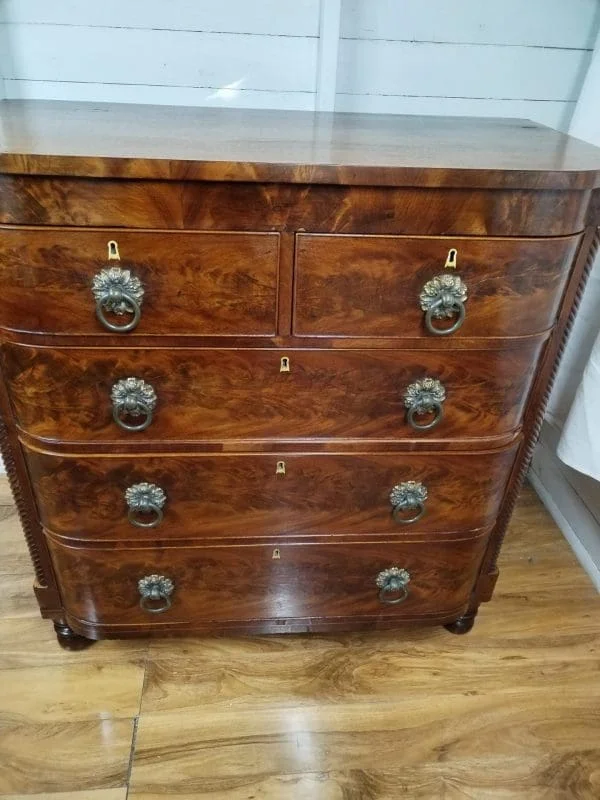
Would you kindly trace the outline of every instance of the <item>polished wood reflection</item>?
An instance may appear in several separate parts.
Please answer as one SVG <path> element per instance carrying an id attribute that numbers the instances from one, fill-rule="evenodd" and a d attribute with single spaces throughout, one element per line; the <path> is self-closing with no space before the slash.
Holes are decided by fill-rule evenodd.
<path id="1" fill-rule="evenodd" d="M 598 158 L 593 146 L 528 120 L 394 115 L 218 108 L 194 108 L 144 105 L 12 100 L 1 103 L 5 126 L 0 163 L 2 172 L 109 177 L 242 181 L 390 185 L 483 187 L 512 186 L 537 189 L 580 189 L 598 186 Z"/>
<path id="2" fill-rule="evenodd" d="M 141 282 L 144 292 L 136 334 L 209 335 L 273 335 L 276 331 L 276 319 L 279 234 L 147 232 L 135 232 L 119 229 L 87 230 L 54 230 L 19 227 L 0 232 L 0 279 L 3 289 L 0 299 L 0 324 L 2 328 L 19 331 L 61 333 L 70 335 L 109 334 L 96 317 L 94 297 L 91 290 L 92 279 L 103 269 L 118 268 L 128 271 Z M 120 259 L 108 259 L 108 241 L 117 242 Z M 109 321 L 120 326 L 132 318 L 108 314 Z M 33 290 L 37 302 L 30 302 Z"/>
<path id="3" fill-rule="evenodd" d="M 153 542 L 215 537 L 240 540 L 277 538 L 298 540 L 316 536 L 360 535 L 367 540 L 378 537 L 418 539 L 436 533 L 447 537 L 453 531 L 464 533 L 493 524 L 518 442 L 503 450 L 468 453 L 327 454 L 303 455 L 282 452 L 270 455 L 198 455 L 71 457 L 25 450 L 42 524 L 54 534 L 90 542 L 107 541 Z M 144 528 L 131 525 L 124 491 L 142 481 L 158 485 L 166 494 L 163 519 L 156 527 Z M 422 518 L 408 525 L 393 520 L 389 494 L 395 485 L 408 481 L 423 482 L 428 493 Z M 401 519 L 410 519 L 416 513 L 414 508 L 399 515 Z M 139 522 L 148 523 L 153 515 L 136 515 Z M 277 474 L 277 465 L 282 464 L 286 474 Z"/>
<path id="4" fill-rule="evenodd" d="M 427 282 L 441 274 L 457 275 L 467 286 L 465 323 L 450 338 L 520 336 L 537 333 L 552 327 L 569 273 L 568 268 L 581 241 L 581 236 L 538 240 L 443 237 L 351 236 L 298 234 L 296 241 L 296 287 L 294 313 L 294 332 L 299 335 L 411 337 L 418 333 L 434 342 L 440 338 L 427 332 L 418 297 Z M 446 269 L 445 262 L 451 249 L 456 250 L 457 257 L 455 269 Z"/>
<path id="5" fill-rule="evenodd" d="M 519 424 L 544 338 L 538 338 L 501 350 L 359 350 L 126 348 L 39 348 L 9 344 L 2 345 L 3 372 L 19 426 L 34 436 L 54 440 L 135 444 L 147 441 L 211 441 L 219 444 L 225 439 L 303 440 L 309 438 L 357 439 L 387 441 L 412 439 L 421 442 L 466 439 L 469 446 L 476 447 L 476 438 L 509 435 Z M 110 394 L 115 381 L 132 375 L 153 385 L 158 399 L 151 425 L 143 432 L 125 432 L 113 421 Z M 444 418 L 436 428 L 418 433 L 407 422 L 404 393 L 410 384 L 425 377 L 436 377 L 445 386 Z M 281 372 L 281 357 L 288 358 L 289 372 Z M 304 444 L 310 451 L 313 441 Z"/>
<path id="6" fill-rule="evenodd" d="M 319 625 L 356 621 L 382 627 L 413 620 L 448 622 L 461 616 L 467 607 L 487 540 L 483 532 L 477 537 L 450 536 L 423 543 L 390 542 L 336 543 L 298 545 L 275 541 L 268 545 L 172 547 L 75 547 L 50 537 L 49 544 L 55 568 L 61 577 L 61 596 L 71 629 L 95 639 L 111 633 L 125 633 L 134 626 L 155 635 L 184 627 L 190 632 L 219 632 L 224 629 L 275 630 L 279 622 L 299 631 L 319 630 Z M 138 581 L 146 576 L 159 574 L 171 580 L 174 587 L 168 609 L 158 615 L 141 607 Z M 376 582 L 379 573 L 394 566 L 408 571 L 410 581 L 405 598 L 400 603 L 383 603 Z M 149 605 L 164 608 L 164 601 Z"/>
<path id="7" fill-rule="evenodd" d="M 454 637 L 440 628 L 405 628 L 400 631 L 326 635 L 103 641 L 78 654 L 56 648 L 53 632 L 32 602 L 28 615 L 12 615 L 11 583 L 4 583 L 0 601 L 0 678 L 11 672 L 9 693 L 0 682 L 0 796 L 54 800 L 123 800 L 128 785 L 131 800 L 251 800 L 339 800 L 346 797 L 374 800 L 461 798 L 484 800 L 595 800 L 600 792 L 600 684 L 598 670 L 600 598 L 530 488 L 521 497 L 500 561 L 501 573 L 493 606 L 483 605 L 477 625 L 467 637 Z M 0 552 L 21 557 L 22 583 L 32 583 L 29 562 L 15 516 L 3 507 L 0 514 Z M 145 672 L 145 685 L 119 686 L 121 676 Z M 52 680 L 46 684 L 46 666 L 51 668 Z M 138 731 L 132 749 L 134 719 Z"/>
<path id="8" fill-rule="evenodd" d="M 26 225 L 151 228 L 162 229 L 265 231 L 277 230 L 294 232 L 300 229 L 328 233 L 431 234 L 493 236 L 557 236 L 579 232 L 585 227 L 587 208 L 591 198 L 590 191 L 545 191 L 501 189 L 429 189 L 425 192 L 421 188 L 313 185 L 309 187 L 278 184 L 241 183 L 237 184 L 121 180 L 117 181 L 77 178 L 50 178 L 0 174 L 0 223 Z M 511 182 L 505 173 L 502 185 Z"/>

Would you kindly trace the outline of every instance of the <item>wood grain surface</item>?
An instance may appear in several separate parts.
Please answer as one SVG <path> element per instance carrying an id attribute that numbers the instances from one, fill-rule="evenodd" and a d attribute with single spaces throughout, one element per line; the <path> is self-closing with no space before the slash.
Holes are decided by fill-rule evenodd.
<path id="1" fill-rule="evenodd" d="M 581 240 L 579 236 L 557 239 L 465 239 L 450 237 L 381 237 L 298 234 L 296 241 L 296 287 L 294 311 L 294 334 L 299 335 L 362 336 L 404 337 L 420 333 L 433 339 L 439 338 L 427 332 L 418 297 L 426 283 L 440 274 L 457 275 L 467 285 L 466 320 L 453 337 L 520 336 L 540 332 L 552 326 L 569 274 L 569 268 Z M 445 269 L 445 263 L 451 248 L 457 251 L 457 269 Z M 436 326 L 444 328 L 441 320 Z"/>
<path id="2" fill-rule="evenodd" d="M 440 618 L 458 616 L 467 604 L 487 537 L 475 539 L 430 542 L 425 548 L 421 544 L 383 542 L 363 544 L 278 545 L 279 558 L 273 558 L 273 546 L 251 545 L 240 547 L 162 547 L 105 549 L 72 547 L 50 538 L 49 543 L 70 625 L 77 630 L 88 625 L 135 626 L 142 635 L 150 625 L 156 629 L 174 624 L 184 624 L 193 632 L 195 624 L 250 622 L 258 629 L 262 620 L 294 619 L 309 624 L 312 618 L 370 617 L 376 626 L 378 618 L 402 621 L 424 617 Z M 139 605 L 138 580 L 150 574 L 164 575 L 173 581 L 172 607 L 163 614 L 147 613 Z M 375 582 L 379 572 L 394 566 L 408 570 L 411 576 L 407 600 L 395 605 L 384 604 L 378 598 L 379 590 Z"/>
<path id="3" fill-rule="evenodd" d="M 420 533 L 462 531 L 485 527 L 493 522 L 518 443 L 500 452 L 403 454 L 307 455 L 280 453 L 276 455 L 228 455 L 216 456 L 184 455 L 109 457 L 65 457 L 25 450 L 42 525 L 57 534 L 79 539 L 149 541 L 212 537 L 237 538 L 355 534 L 417 537 Z M 127 521 L 126 488 L 143 481 L 160 486 L 167 496 L 162 523 L 155 528 L 138 528 Z M 410 480 L 422 482 L 428 490 L 424 517 L 406 526 L 393 521 L 389 493 L 396 484 Z M 278 462 L 284 461 L 285 474 L 276 474 Z M 140 520 L 147 523 L 152 517 L 142 514 Z M 414 509 L 401 516 L 408 518 L 415 515 Z"/>
<path id="4" fill-rule="evenodd" d="M 498 436 L 517 429 L 543 339 L 505 350 L 415 351 L 207 349 L 37 348 L 7 344 L 2 345 L 2 368 L 19 426 L 33 436 L 51 440 L 134 443 L 157 441 L 214 441 L 257 438 L 299 440 L 311 437 L 322 437 L 427 441 Z M 153 385 L 158 398 L 152 424 L 143 432 L 125 432 L 113 421 L 110 389 L 118 379 L 135 376 Z M 407 423 L 403 395 L 408 385 L 427 376 L 441 380 L 447 392 L 442 422 L 428 432 L 417 432 Z M 281 357 L 288 357 L 290 372 L 281 372 Z"/>
<path id="5" fill-rule="evenodd" d="M 315 185 L 300 186 L 281 184 L 143 181 L 40 177 L 2 175 L 0 170 L 0 223 L 26 225 L 109 227 L 238 231 L 306 231 L 329 233 L 435 235 L 517 236 L 557 236 L 579 232 L 584 228 L 592 195 L 590 191 L 527 190 L 441 189 Z"/>
<path id="6" fill-rule="evenodd" d="M 59 230 L 15 228 L 3 230 L 0 240 L 0 279 L 4 288 L 0 302 L 0 326 L 11 330 L 79 335 L 92 333 L 110 335 L 96 317 L 95 300 L 91 290 L 92 280 L 102 269 L 121 268 L 140 280 L 144 290 L 140 321 L 135 333 L 186 335 L 273 335 L 276 331 L 276 321 L 279 235 L 275 234 L 225 233 L 132 232 L 117 229 L 93 230 Z M 108 241 L 116 241 L 121 260 L 108 260 Z M 122 325 L 131 319 L 130 315 L 119 317 L 106 313 L 112 323 Z"/>
<path id="7" fill-rule="evenodd" d="M 600 181 L 600 158 L 595 147 L 527 120 L 361 114 L 214 108 L 180 108 L 118 104 L 4 101 L 1 105 L 5 131 L 0 158 L 0 171 L 21 174 L 49 174 L 106 177 L 319 183 L 480 187 L 493 188 L 508 187 L 543 189 L 595 188 Z"/>

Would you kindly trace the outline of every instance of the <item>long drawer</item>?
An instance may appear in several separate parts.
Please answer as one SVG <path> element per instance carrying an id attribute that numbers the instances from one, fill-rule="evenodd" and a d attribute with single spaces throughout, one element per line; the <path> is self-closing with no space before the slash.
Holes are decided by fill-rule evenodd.
<path id="1" fill-rule="evenodd" d="M 540 337 L 506 350 L 341 350 L 68 348 L 54 349 L 5 344 L 2 348 L 4 374 L 19 426 L 32 435 L 49 440 L 115 442 L 256 439 L 302 440 L 310 437 L 355 438 L 378 440 L 478 438 L 509 434 L 517 428 L 544 339 Z M 410 410 L 427 389 L 421 382 L 428 377 L 437 382 L 430 409 Z M 134 417 L 126 412 L 127 398 L 134 398 Z M 124 430 L 115 419 L 114 412 L 125 425 L 146 429 Z M 132 376 L 134 384 L 122 383 Z"/>
<path id="2" fill-rule="evenodd" d="M 155 626 L 172 623 L 186 624 L 264 619 L 361 617 L 406 619 L 460 614 L 468 603 L 487 536 L 474 540 L 457 540 L 432 544 L 425 548 L 421 544 L 380 542 L 365 544 L 288 545 L 268 546 L 102 549 L 76 548 L 48 539 L 54 564 L 60 580 L 61 594 L 68 616 L 93 624 Z"/>
<path id="3" fill-rule="evenodd" d="M 437 178 L 434 186 L 393 186 L 347 185 L 357 174 L 351 166 L 342 185 L 255 183 L 255 162 L 249 171 L 249 180 L 237 182 L 184 180 L 190 167 L 186 164 L 181 181 L 156 179 L 132 180 L 62 176 L 0 175 L 0 222 L 7 224 L 58 226 L 111 226 L 142 229 L 237 230 L 308 230 L 328 233 L 387 234 L 434 234 L 476 236 L 556 236 L 580 231 L 585 228 L 590 189 L 540 190 L 539 184 L 532 188 L 470 188 L 469 170 L 463 170 L 468 186 L 437 188 Z M 328 144 L 325 158 L 332 157 Z M 260 147 L 259 160 L 265 155 Z M 131 178 L 125 166 L 125 177 Z M 168 177 L 172 177 L 170 163 Z"/>
<path id="4" fill-rule="evenodd" d="M 0 231 L 0 327 L 18 331 L 43 332 L 73 335 L 111 333 L 110 325 L 120 329 L 133 324 L 137 304 L 140 319 L 134 329 L 139 334 L 202 335 L 273 335 L 276 329 L 279 241 L 278 233 L 145 231 L 135 232 L 118 229 L 8 229 Z"/>
<path id="5" fill-rule="evenodd" d="M 296 242 L 296 273 L 294 315 L 294 333 L 299 336 L 402 337 L 484 337 L 522 336 L 542 331 L 552 326 L 581 236 L 541 239 L 324 235 L 298 234 Z M 464 319 L 460 325 L 459 311 L 464 312 Z M 438 307 L 428 310 L 434 302 Z"/>
<path id="6" fill-rule="evenodd" d="M 477 453 L 371 454 L 196 455 L 67 457 L 25 450 L 42 525 L 61 536 L 93 540 L 222 537 L 299 536 L 339 534 L 366 534 L 409 535 L 481 528 L 493 523 L 516 450 L 516 444 L 503 451 Z"/>

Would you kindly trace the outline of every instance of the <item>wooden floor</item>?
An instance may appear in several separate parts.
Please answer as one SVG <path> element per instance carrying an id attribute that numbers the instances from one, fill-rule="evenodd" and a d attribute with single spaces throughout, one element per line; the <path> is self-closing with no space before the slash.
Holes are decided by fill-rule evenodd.
<path id="1" fill-rule="evenodd" d="M 175 798 L 218 800 L 374 800 L 393 798 L 532 800 L 600 799 L 600 599 L 531 489 L 524 491 L 503 555 L 495 600 L 483 607 L 472 634 L 458 638 L 438 628 L 373 634 L 122 642 L 101 642 L 81 654 L 59 650 L 49 623 L 39 619 L 31 590 L 31 575 L 16 516 L 3 491 L 0 510 L 0 797 L 46 797 L 55 800 L 167 800 Z"/>

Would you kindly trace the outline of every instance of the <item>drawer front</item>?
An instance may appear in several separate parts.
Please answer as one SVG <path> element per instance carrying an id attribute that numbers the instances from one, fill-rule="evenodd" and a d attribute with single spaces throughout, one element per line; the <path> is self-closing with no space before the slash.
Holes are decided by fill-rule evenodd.
<path id="1" fill-rule="evenodd" d="M 71 334 L 111 333 L 96 314 L 96 298 L 91 286 L 96 276 L 98 298 L 108 298 L 111 291 L 121 291 L 117 305 L 123 313 L 111 313 L 111 300 L 99 300 L 101 312 L 107 323 L 121 327 L 134 322 L 134 301 L 138 303 L 140 316 L 134 332 L 143 334 L 244 335 L 271 335 L 275 334 L 279 248 L 279 235 L 275 233 L 223 233 L 133 232 L 120 229 L 88 230 L 25 229 L 2 229 L 0 240 L 0 278 L 3 288 L 0 298 L 0 326 L 11 330 Z M 119 260 L 109 258 L 109 241 L 116 241 L 117 248 Z"/>
<path id="2" fill-rule="evenodd" d="M 63 601 L 68 614 L 91 623 L 125 625 L 157 626 L 161 624 L 292 618 L 377 617 L 413 618 L 450 614 L 466 606 L 475 580 L 486 536 L 474 541 L 466 540 L 424 545 L 378 543 L 354 545 L 344 544 L 225 547 L 106 549 L 79 549 L 50 541 L 51 553 L 60 582 Z M 145 599 L 146 605 L 156 610 L 171 605 L 159 614 L 142 609 L 138 581 L 154 575 L 170 579 L 173 589 L 169 595 L 169 584 L 146 581 L 156 588 L 156 599 Z M 383 576 L 377 581 L 382 572 L 395 567 L 408 573 L 408 584 L 404 574 L 398 575 L 398 584 L 405 584 L 395 592 L 382 590 L 390 582 Z M 393 605 L 382 600 L 402 600 Z"/>
<path id="3" fill-rule="evenodd" d="M 557 236 L 579 231 L 585 227 L 591 191 L 434 188 L 275 184 L 271 183 L 151 180 L 117 180 L 15 175 L 0 175 L 0 223 L 21 225 L 122 227 L 144 229 L 233 230 L 309 230 L 338 233 L 482 236 Z"/>
<path id="4" fill-rule="evenodd" d="M 428 330 L 419 296 L 431 280 L 442 275 L 460 279 L 467 288 L 463 323 L 451 337 L 494 337 L 527 335 L 545 330 L 552 326 L 581 236 L 546 239 L 495 239 L 442 237 L 354 236 L 298 234 L 296 241 L 296 284 L 294 310 L 294 333 L 301 336 L 429 337 L 435 340 L 437 336 Z M 443 331 L 458 320 L 458 309 L 448 305 L 448 319 L 432 319 L 433 326 Z M 451 249 L 456 249 L 456 269 L 445 267 Z M 433 284 L 429 284 L 434 301 L 440 297 Z"/>
<path id="5" fill-rule="evenodd" d="M 516 444 L 502 451 L 479 453 L 377 454 L 180 455 L 115 457 L 70 457 L 25 451 L 43 526 L 56 534 L 80 539 L 101 540 L 159 538 L 294 536 L 354 534 L 414 535 L 455 530 L 470 530 L 487 526 L 494 521 L 516 451 Z M 414 495 L 402 496 L 410 480 L 421 485 Z"/>
<path id="6" fill-rule="evenodd" d="M 243 438 L 296 440 L 311 437 L 367 438 L 383 440 L 482 437 L 512 432 L 518 425 L 543 341 L 535 340 L 511 349 L 483 351 L 466 350 L 360 351 L 315 350 L 103 349 L 47 349 L 8 344 L 3 345 L 3 368 L 19 425 L 32 435 L 51 440 L 135 442 L 157 440 L 204 441 Z M 145 430 L 124 431 L 113 418 L 112 386 L 132 375 L 152 387 L 156 396 L 150 424 Z M 408 422 L 407 391 L 426 376 L 440 381 L 445 397 L 434 410 L 412 415 L 413 423 L 425 426 L 441 413 L 439 424 L 427 430 L 417 430 Z M 141 405 L 139 416 L 124 422 L 136 425 L 147 418 Z M 281 358 L 287 358 L 288 372 L 282 372 Z"/>

